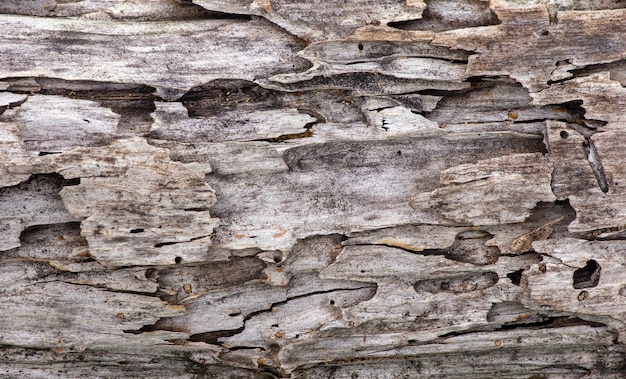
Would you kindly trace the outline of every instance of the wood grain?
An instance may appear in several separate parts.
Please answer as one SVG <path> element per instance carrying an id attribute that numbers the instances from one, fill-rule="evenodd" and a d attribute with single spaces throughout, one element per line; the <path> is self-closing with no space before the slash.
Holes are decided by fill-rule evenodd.
<path id="1" fill-rule="evenodd" d="M 504 0 L 395 0 L 334 2 L 267 0 L 160 0 L 6 1 L 0 4 L 0 258 L 0 378 L 414 378 L 620 378 L 624 376 L 626 320 L 624 266 L 625 211 L 626 39 L 624 3 L 618 1 Z"/>

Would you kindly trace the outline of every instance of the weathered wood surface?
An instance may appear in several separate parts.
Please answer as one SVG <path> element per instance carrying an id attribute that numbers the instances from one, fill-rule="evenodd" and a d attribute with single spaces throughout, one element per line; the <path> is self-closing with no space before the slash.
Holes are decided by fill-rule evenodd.
<path id="1" fill-rule="evenodd" d="M 626 120 L 626 7 L 623 1 L 507 0 L 399 0 L 320 2 L 273 0 L 138 0 L 34 1 L 5 0 L 0 7 L 0 377 L 379 378 L 617 378 L 626 377 L 626 243 L 626 162 L 623 155 Z"/>

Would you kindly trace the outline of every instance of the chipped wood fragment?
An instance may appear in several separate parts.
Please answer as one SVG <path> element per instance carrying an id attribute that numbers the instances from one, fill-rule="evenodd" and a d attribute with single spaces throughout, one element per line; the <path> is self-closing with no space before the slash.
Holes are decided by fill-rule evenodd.
<path id="1" fill-rule="evenodd" d="M 316 119 L 295 109 L 286 109 L 266 110 L 241 114 L 230 112 L 221 117 L 199 118 L 190 118 L 186 108 L 180 103 L 160 103 L 155 103 L 156 109 L 152 115 L 154 119 L 150 132 L 151 138 L 182 142 L 198 142 L 202 141 L 211 142 L 246 141 L 277 138 L 281 136 L 302 133 L 306 131 L 305 126 L 317 120 Z"/>
<path id="2" fill-rule="evenodd" d="M 602 72 L 569 80 L 563 83 L 552 85 L 551 87 L 540 92 L 531 94 L 535 103 L 542 104 L 553 104 L 564 103 L 572 101 L 582 101 L 581 107 L 585 110 L 585 119 L 590 120 L 599 120 L 609 123 L 602 126 L 600 130 L 618 129 L 624 125 L 625 115 L 623 110 L 626 106 L 626 89 L 619 82 L 612 80 L 609 72 Z M 592 127 L 595 125 L 589 122 L 588 127 Z"/>
<path id="3" fill-rule="evenodd" d="M 20 126 L 20 136 L 24 141 L 26 149 L 30 151 L 58 152 L 65 151 L 78 146 L 98 146 L 110 143 L 113 135 L 117 132 L 117 125 L 121 116 L 93 101 L 74 99 L 58 96 L 31 95 L 21 106 L 5 111 L 0 117 L 0 121 L 16 123 Z"/>
<path id="4" fill-rule="evenodd" d="M 79 185 L 64 188 L 60 193 L 66 206 L 72 215 L 81 220 L 81 234 L 88 240 L 91 255 L 100 262 L 108 266 L 122 266 L 140 263 L 147 264 L 173 264 L 183 260 L 188 261 L 202 261 L 210 244 L 210 235 L 217 222 L 207 210 L 215 201 L 214 191 L 202 180 L 210 168 L 199 164 L 183 164 L 171 161 L 167 150 L 153 147 L 147 144 L 144 139 L 118 140 L 110 146 L 97 148 L 77 148 L 64 154 L 50 155 L 49 164 L 67 178 L 82 178 Z M 185 245 L 184 251 L 172 250 L 175 244 Z M 72 167 L 68 165 L 76 161 L 82 162 Z M 118 203 L 118 207 L 111 207 L 112 202 Z"/>
<path id="5" fill-rule="evenodd" d="M 562 217 L 552 221 L 517 238 L 511 243 L 511 250 L 516 253 L 524 253 L 532 250 L 532 243 L 535 241 L 539 241 L 547 239 L 551 235 L 553 231 L 552 226 L 563 219 Z"/>
<path id="6" fill-rule="evenodd" d="M 503 224 L 523 221 L 530 215 L 529 210 L 541 201 L 550 202 L 555 200 L 550 187 L 552 167 L 546 157 L 536 154 L 520 154 L 480 161 L 476 164 L 459 165 L 442 171 L 440 181 L 445 186 L 428 193 L 422 193 L 414 196 L 411 200 L 411 206 L 416 209 L 432 207 L 449 220 L 476 225 L 484 225 Z"/>

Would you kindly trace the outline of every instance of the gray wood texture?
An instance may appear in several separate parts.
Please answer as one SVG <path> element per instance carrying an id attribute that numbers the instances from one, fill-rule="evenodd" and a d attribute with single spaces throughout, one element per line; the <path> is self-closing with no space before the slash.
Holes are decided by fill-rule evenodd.
<path id="1" fill-rule="evenodd" d="M 334 2 L 277 0 L 32 0 L 0 1 L 0 351 L 0 378 L 626 378 L 626 157 L 626 3 L 618 0 L 355 0 Z"/>

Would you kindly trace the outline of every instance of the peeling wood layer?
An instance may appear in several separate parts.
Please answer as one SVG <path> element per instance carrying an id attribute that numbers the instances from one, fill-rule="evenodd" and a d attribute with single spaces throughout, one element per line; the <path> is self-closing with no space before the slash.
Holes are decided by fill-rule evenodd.
<path id="1" fill-rule="evenodd" d="M 328 3 L 277 0 L 111 1 L 5 1 L 0 6 L 0 22 L 4 26 L 0 62 L 0 310 L 0 377 L 378 378 L 383 377 L 623 378 L 626 322 L 623 240 L 626 235 L 625 167 L 623 156 L 626 96 L 625 6 L 619 2 L 540 0 L 393 0 Z"/>

